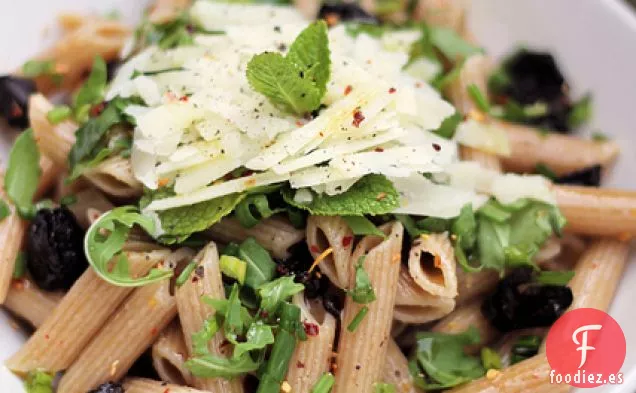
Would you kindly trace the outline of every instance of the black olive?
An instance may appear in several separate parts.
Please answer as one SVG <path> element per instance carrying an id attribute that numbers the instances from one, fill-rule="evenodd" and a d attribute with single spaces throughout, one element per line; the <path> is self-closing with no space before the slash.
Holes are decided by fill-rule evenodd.
<path id="1" fill-rule="evenodd" d="M 543 327 L 549 327 L 566 311 L 573 301 L 573 296 L 570 288 L 564 286 L 546 285 L 540 285 L 533 282 L 533 271 L 529 268 L 516 269 L 499 283 L 495 292 L 485 300 L 482 306 L 482 313 L 491 323 L 494 327 L 503 332 L 526 328 Z"/>
<path id="2" fill-rule="evenodd" d="M 95 389 L 88 392 L 89 393 L 125 393 L 125 391 L 122 385 L 111 381 L 103 384 L 102 384 Z"/>
<path id="3" fill-rule="evenodd" d="M 40 288 L 47 290 L 68 289 L 86 269 L 87 263 L 83 249 L 83 242 L 84 232 L 71 212 L 65 207 L 51 209 L 42 209 L 38 211 L 29 228 L 27 247 L 28 260 L 27 265 L 29 271 Z"/>
<path id="4" fill-rule="evenodd" d="M 28 104 L 29 96 L 37 90 L 35 84 L 32 80 L 18 77 L 5 75 L 0 77 L 0 116 L 4 117 L 11 126 L 25 128 L 29 126 L 28 115 Z"/>
<path id="5" fill-rule="evenodd" d="M 602 169 L 601 165 L 596 165 L 587 168 L 564 175 L 555 179 L 555 183 L 562 184 L 570 184 L 599 187 L 600 186 L 602 174 Z"/>
<path id="6" fill-rule="evenodd" d="M 347 3 L 323 3 L 318 14 L 318 19 L 324 19 L 331 23 L 350 21 L 372 24 L 377 24 L 379 23 L 378 19 L 361 8 L 358 4 L 353 2 Z"/>
<path id="7" fill-rule="evenodd" d="M 120 67 L 122 63 L 120 62 L 115 60 L 107 63 L 107 80 L 110 81 L 113 79 Z"/>

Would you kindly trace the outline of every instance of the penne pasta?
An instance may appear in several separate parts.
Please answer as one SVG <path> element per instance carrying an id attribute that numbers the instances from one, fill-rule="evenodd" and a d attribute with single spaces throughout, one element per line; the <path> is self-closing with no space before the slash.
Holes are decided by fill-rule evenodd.
<path id="1" fill-rule="evenodd" d="M 125 393 L 199 393 L 210 393 L 188 387 L 172 384 L 169 383 L 142 378 L 129 378 L 124 381 L 123 385 Z"/>
<path id="2" fill-rule="evenodd" d="M 36 369 L 43 369 L 53 372 L 66 369 L 74 362 L 89 341 L 94 337 L 111 315 L 131 292 L 132 288 L 114 286 L 101 279 L 92 269 L 88 269 L 76 282 L 51 314 L 21 348 L 18 352 L 7 360 L 6 364 L 13 372 L 24 373 Z M 143 274 L 169 256 L 169 251 L 155 251 L 148 253 L 132 253 L 128 255 L 132 274 Z"/>
<path id="3" fill-rule="evenodd" d="M 458 334 L 466 331 L 472 326 L 478 330 L 480 337 L 480 343 L 470 348 L 470 352 L 474 352 L 494 341 L 500 334 L 481 313 L 481 309 L 482 299 L 476 299 L 474 301 L 456 309 L 441 320 L 437 324 L 433 326 L 432 331 L 437 332 L 451 334 Z"/>
<path id="4" fill-rule="evenodd" d="M 202 296 L 207 296 L 217 299 L 225 299 L 225 294 L 219 264 L 218 252 L 215 244 L 211 241 L 195 258 L 199 270 L 193 272 L 183 285 L 176 290 L 176 299 L 179 318 L 181 325 L 186 348 L 190 356 L 194 355 L 192 336 L 204 327 L 205 320 L 214 315 L 215 311 L 201 300 Z M 242 382 L 240 378 L 229 380 L 222 378 L 193 378 L 192 383 L 195 387 L 213 392 L 238 393 L 243 393 Z M 223 332 L 219 331 L 211 341 L 208 346 L 211 353 L 220 356 L 226 357 L 230 355 L 227 351 L 229 347 L 224 344 L 225 338 Z"/>
<path id="5" fill-rule="evenodd" d="M 5 302 L 13 277 L 15 261 L 22 246 L 22 242 L 26 232 L 28 223 L 20 218 L 15 208 L 11 205 L 11 214 L 0 222 L 0 243 L 2 247 L 0 250 L 0 305 Z"/>
<path id="6" fill-rule="evenodd" d="M 573 233 L 585 235 L 604 236 L 631 237 L 636 235 L 636 192 L 630 191 L 574 186 L 557 185 L 553 187 L 556 196 L 557 204 L 567 220 L 566 230 Z"/>
<path id="7" fill-rule="evenodd" d="M 39 289 L 35 283 L 28 278 L 24 278 L 19 280 L 14 281 L 10 287 L 4 306 L 7 309 L 17 316 L 27 321 L 35 328 L 41 326 L 46 319 L 54 310 L 61 300 L 64 294 L 60 292 L 49 292 Z"/>
<path id="8" fill-rule="evenodd" d="M 418 20 L 423 20 L 432 25 L 448 28 L 457 32 L 462 36 L 465 32 L 465 9 L 460 1 L 452 0 L 417 0 L 413 17 Z"/>
<path id="9" fill-rule="evenodd" d="M 308 335 L 307 341 L 299 341 L 289 364 L 286 378 L 291 388 L 291 392 L 309 392 L 322 375 L 329 370 L 337 324 L 336 320 L 331 314 L 327 313 L 319 302 L 306 300 L 304 294 L 300 293 L 294 296 L 293 303 L 301 308 L 301 320 L 305 326 L 316 327 L 316 335 Z"/>
<path id="10" fill-rule="evenodd" d="M 307 221 L 307 242 L 311 253 L 314 258 L 318 258 L 321 254 L 325 253 L 329 249 L 333 250 L 320 263 L 320 270 L 336 285 L 344 288 L 349 281 L 350 267 L 350 260 L 353 247 L 353 233 L 347 224 L 342 218 L 335 216 L 310 216 Z"/>
<path id="11" fill-rule="evenodd" d="M 85 171 L 84 176 L 98 188 L 108 195 L 119 198 L 129 198 L 141 196 L 143 191 L 141 183 L 134 177 L 131 165 L 131 161 L 120 156 L 114 156 L 107 159 L 96 166 Z"/>
<path id="12" fill-rule="evenodd" d="M 485 269 L 479 272 L 465 272 L 461 266 L 457 266 L 456 270 L 458 285 L 458 295 L 456 299 L 457 305 L 462 305 L 486 294 L 492 292 L 495 288 L 499 280 L 499 275 L 496 271 L 489 269 Z"/>
<path id="13" fill-rule="evenodd" d="M 192 0 L 156 0 L 150 9 L 148 16 L 149 21 L 155 24 L 160 24 L 169 22 L 177 17 L 188 8 Z"/>
<path id="14" fill-rule="evenodd" d="M 404 323 L 421 324 L 440 319 L 450 313 L 455 307 L 455 299 L 446 297 L 435 296 L 423 290 L 417 285 L 409 274 L 406 268 L 403 265 L 400 270 L 400 274 L 397 286 L 394 313 L 393 318 Z"/>
<path id="15" fill-rule="evenodd" d="M 263 220 L 253 228 L 244 228 L 237 219 L 231 218 L 225 218 L 204 232 L 212 239 L 222 243 L 236 242 L 240 242 L 249 237 L 254 237 L 257 242 L 273 254 L 274 258 L 285 259 L 290 255 L 288 248 L 304 239 L 305 235 L 303 230 L 295 228 L 287 220 L 280 217 L 273 217 Z"/>
<path id="16" fill-rule="evenodd" d="M 85 348 L 75 362 L 67 369 L 58 386 L 57 393 L 84 393 L 110 380 L 119 380 L 123 377 L 134 362 L 155 340 L 158 332 L 164 329 L 176 315 L 177 311 L 175 298 L 169 292 L 169 279 L 149 285 L 134 290 L 130 296 L 105 324 L 101 330 Z"/>
<path id="17" fill-rule="evenodd" d="M 88 228 L 92 222 L 89 217 L 90 215 L 88 211 L 92 209 L 102 213 L 111 210 L 114 206 L 109 200 L 105 198 L 103 194 L 94 188 L 87 188 L 75 194 L 76 202 L 70 205 L 69 209 L 74 215 L 82 228 Z"/>
<path id="18" fill-rule="evenodd" d="M 162 381 L 178 385 L 192 385 L 193 381 L 193 377 L 185 365 L 188 355 L 188 351 L 185 344 L 181 327 L 178 321 L 174 321 L 160 333 L 159 337 L 152 347 L 152 362 L 154 367 Z"/>
<path id="19" fill-rule="evenodd" d="M 383 367 L 382 378 L 383 382 L 393 384 L 396 388 L 396 392 L 403 393 L 420 393 L 422 391 L 414 386 L 413 379 L 408 367 L 408 361 L 401 350 L 393 339 L 389 339 L 387 349 L 386 360 Z"/>
<path id="20" fill-rule="evenodd" d="M 383 363 L 387 350 L 400 266 L 400 254 L 404 229 L 400 223 L 391 223 L 380 228 L 387 234 L 386 240 L 372 236 L 367 236 L 357 245 L 352 257 L 351 270 L 360 257 L 366 255 L 364 265 L 376 294 L 376 300 L 367 305 L 368 313 L 353 332 L 347 328 L 363 306 L 355 303 L 349 296 L 345 302 L 338 348 L 336 381 L 332 393 L 345 393 L 349 392 L 368 393 L 372 392 L 374 383 L 381 380 Z M 354 280 L 350 277 L 349 286 L 353 286 Z"/>
<path id="21" fill-rule="evenodd" d="M 423 235 L 413 241 L 409 255 L 408 264 L 409 273 L 417 285 L 425 291 L 435 296 L 453 298 L 457 296 L 457 286 L 456 265 L 453 247 L 446 233 L 442 234 L 437 234 Z"/>
<path id="22" fill-rule="evenodd" d="M 617 158 L 620 149 L 617 143 L 613 141 L 606 141 L 602 142 L 578 138 L 554 132 L 542 133 L 535 129 L 527 126 L 502 122 L 498 122 L 499 126 L 506 132 L 509 142 L 511 153 L 509 157 L 500 157 L 503 167 L 506 171 L 521 172 L 534 172 L 538 164 L 545 164 L 558 175 L 563 175 L 587 168 L 595 165 L 608 166 Z"/>

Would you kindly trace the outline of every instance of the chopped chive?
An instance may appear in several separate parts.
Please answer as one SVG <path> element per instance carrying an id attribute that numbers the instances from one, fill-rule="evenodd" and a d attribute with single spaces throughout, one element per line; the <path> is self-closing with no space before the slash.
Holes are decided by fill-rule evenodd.
<path id="1" fill-rule="evenodd" d="M 219 262 L 220 268 L 222 273 L 227 276 L 235 279 L 242 285 L 244 282 L 247 269 L 247 263 L 239 258 L 229 255 L 221 255 Z"/>
<path id="2" fill-rule="evenodd" d="M 0 221 L 4 220 L 7 217 L 11 214 L 11 210 L 10 210 L 9 206 L 4 200 L 0 199 Z"/>
<path id="3" fill-rule="evenodd" d="M 190 275 L 195 269 L 197 265 L 197 262 L 193 261 L 191 261 L 184 269 L 178 277 L 176 281 L 176 286 L 179 287 L 183 285 L 188 279 Z"/>
<path id="4" fill-rule="evenodd" d="M 542 284 L 547 285 L 553 285 L 564 286 L 574 277 L 575 273 L 574 271 L 542 271 L 537 275 L 536 281 Z"/>
<path id="5" fill-rule="evenodd" d="M 476 84 L 472 84 L 467 87 L 467 91 L 469 95 L 475 104 L 481 112 L 488 113 L 490 110 L 490 104 L 488 99 Z"/>
<path id="6" fill-rule="evenodd" d="M 590 120 L 592 116 L 592 99 L 591 95 L 586 95 L 574 104 L 569 114 L 568 119 L 568 125 L 572 128 L 576 128 L 581 126 Z"/>
<path id="7" fill-rule="evenodd" d="M 598 142 L 604 142 L 609 140 L 610 138 L 606 135 L 599 131 L 592 133 L 592 140 Z"/>
<path id="8" fill-rule="evenodd" d="M 535 168 L 535 171 L 539 174 L 553 181 L 557 179 L 558 177 L 556 173 L 549 167 L 546 164 L 542 163 L 538 163 Z"/>
<path id="9" fill-rule="evenodd" d="M 17 256 L 16 256 L 13 275 L 13 279 L 19 279 L 23 277 L 26 273 L 26 257 L 25 253 L 21 252 L 19 252 Z"/>
<path id="10" fill-rule="evenodd" d="M 367 314 L 369 310 L 368 306 L 363 306 L 359 311 L 347 327 L 348 332 L 354 332 L 363 320 Z"/>
<path id="11" fill-rule="evenodd" d="M 71 194 L 63 196 L 60 200 L 60 204 L 65 206 L 69 206 L 74 204 L 76 203 L 78 199 L 77 196 L 76 196 L 72 194 Z"/>
<path id="12" fill-rule="evenodd" d="M 498 353 L 492 349 L 487 347 L 483 347 L 481 351 L 481 358 L 483 366 L 486 370 L 491 369 L 502 369 L 502 364 L 501 359 Z"/>
<path id="13" fill-rule="evenodd" d="M 313 387 L 311 393 L 329 393 L 331 390 L 335 382 L 335 378 L 332 374 L 327 372 L 323 374 Z"/>
<path id="14" fill-rule="evenodd" d="M 66 105 L 61 105 L 55 107 L 48 112 L 46 116 L 49 122 L 54 125 L 58 124 L 67 119 L 71 117 L 72 111 L 70 107 Z"/>

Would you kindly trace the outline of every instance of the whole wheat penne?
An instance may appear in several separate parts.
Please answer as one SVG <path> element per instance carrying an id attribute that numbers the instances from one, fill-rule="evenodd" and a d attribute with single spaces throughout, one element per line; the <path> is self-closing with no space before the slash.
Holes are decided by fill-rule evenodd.
<path id="1" fill-rule="evenodd" d="M 165 393 L 167 392 L 172 393 L 211 393 L 192 388 L 159 381 L 142 378 L 129 378 L 124 381 L 123 386 L 126 393 Z"/>
<path id="2" fill-rule="evenodd" d="M 29 120 L 41 153 L 50 158 L 57 167 L 61 168 L 65 168 L 69 165 L 67 161 L 69 152 L 75 141 L 75 132 L 78 127 L 73 121 L 67 120 L 55 125 L 51 124 L 47 117 L 48 112 L 54 108 L 52 104 L 46 97 L 41 94 L 33 94 L 29 100 Z"/>
<path id="3" fill-rule="evenodd" d="M 178 385 L 192 385 L 192 381 L 193 377 L 185 365 L 188 356 L 188 352 L 185 344 L 181 327 L 177 319 L 161 331 L 157 340 L 152 347 L 152 361 L 154 368 L 161 379 L 163 381 Z"/>
<path id="4" fill-rule="evenodd" d="M 176 299 L 179 317 L 187 350 L 191 357 L 194 353 L 193 348 L 192 335 L 202 329 L 206 320 L 214 315 L 215 311 L 201 300 L 202 296 L 207 296 L 217 299 L 226 299 L 219 265 L 218 252 L 215 244 L 211 241 L 195 258 L 199 270 L 195 270 L 187 280 L 176 291 Z M 193 378 L 192 382 L 195 387 L 214 392 L 239 393 L 243 392 L 242 380 L 238 378 L 230 380 L 222 378 Z M 219 331 L 209 343 L 208 348 L 212 354 L 228 357 L 229 346 L 224 345 L 225 338 L 223 332 Z"/>
<path id="5" fill-rule="evenodd" d="M 397 286 L 394 313 L 394 319 L 401 322 L 415 324 L 421 324 L 440 319 L 450 313 L 455 307 L 455 299 L 448 297 L 443 297 L 430 294 L 417 285 L 406 268 L 402 265 Z"/>
<path id="6" fill-rule="evenodd" d="M 437 323 L 432 329 L 432 331 L 451 334 L 463 333 L 471 327 L 476 328 L 480 336 L 480 340 L 479 344 L 471 347 L 471 351 L 473 352 L 490 343 L 497 338 L 500 334 L 481 313 L 481 309 L 482 299 L 477 299 L 472 302 L 457 308 L 452 312 Z"/>
<path id="7" fill-rule="evenodd" d="M 386 357 L 386 360 L 383 367 L 382 378 L 383 382 L 393 384 L 396 388 L 396 392 L 403 393 L 420 393 L 422 391 L 414 386 L 412 377 L 408 367 L 408 361 L 402 351 L 398 346 L 393 339 L 389 339 Z"/>
<path id="8" fill-rule="evenodd" d="M 485 269 L 479 272 L 466 272 L 458 264 L 456 272 L 458 283 L 458 295 L 456 299 L 457 305 L 462 305 L 494 290 L 500 278 L 498 273 L 496 271 L 489 269 Z"/>
<path id="9" fill-rule="evenodd" d="M 353 246 L 353 233 L 347 224 L 341 217 L 333 216 L 310 216 L 307 221 L 307 243 L 312 256 L 316 258 L 330 249 L 333 251 L 320 262 L 320 270 L 336 285 L 344 288 L 349 281 L 350 267 L 349 265 Z"/>
<path id="10" fill-rule="evenodd" d="M 57 389 L 57 393 L 84 393 L 110 380 L 119 380 L 123 377 L 134 362 L 156 339 L 158 332 L 164 329 L 176 315 L 177 311 L 175 298 L 170 293 L 169 288 L 170 284 L 169 279 L 135 289 L 122 305 L 104 325 L 100 331 L 84 349 L 79 357 L 66 371 Z"/>
<path id="11" fill-rule="evenodd" d="M 572 290 L 574 299 L 570 309 L 583 308 L 594 308 L 607 311 L 612 301 L 628 257 L 630 243 L 612 239 L 600 239 L 593 242 L 580 258 L 575 268 L 575 275 L 568 285 Z"/>
<path id="12" fill-rule="evenodd" d="M 207 230 L 206 233 L 211 239 L 224 243 L 235 242 L 240 242 L 249 237 L 254 237 L 258 243 L 271 252 L 275 258 L 286 259 L 290 254 L 288 248 L 305 238 L 305 232 L 301 229 L 297 229 L 287 220 L 281 217 L 272 217 L 262 221 L 252 228 L 244 228 L 236 218 L 225 218 Z"/>
<path id="13" fill-rule="evenodd" d="M 353 253 L 351 267 L 352 271 L 359 258 L 365 255 L 364 267 L 368 275 L 376 294 L 376 300 L 365 306 L 353 302 L 352 297 L 347 297 L 344 308 L 338 349 L 336 381 L 332 393 L 346 393 L 350 392 L 365 393 L 372 393 L 374 383 L 382 379 L 382 369 L 388 345 L 396 290 L 400 267 L 400 255 L 402 244 L 403 226 L 397 222 L 384 225 L 381 229 L 388 235 L 385 240 L 376 236 L 368 236 L 362 239 Z M 352 332 L 348 327 L 363 307 L 369 307 L 366 316 Z M 355 281 L 351 273 L 348 287 L 353 287 Z"/>
<path id="14" fill-rule="evenodd" d="M 553 188 L 559 208 L 567 220 L 566 230 L 570 232 L 585 235 L 630 237 L 636 235 L 636 192 L 630 191 L 588 187 L 558 185 Z"/>
<path id="15" fill-rule="evenodd" d="M 82 228 L 88 228 L 92 222 L 89 219 L 89 209 L 94 209 L 102 213 L 111 210 L 114 206 L 103 194 L 93 187 L 89 187 L 75 194 L 76 200 L 74 203 L 69 206 L 69 210 L 73 213 Z"/>
<path id="16" fill-rule="evenodd" d="M 527 126 L 502 122 L 497 123 L 506 132 L 509 142 L 511 153 L 508 157 L 500 157 L 503 166 L 506 171 L 521 172 L 531 172 L 535 171 L 537 164 L 545 164 L 559 176 L 596 165 L 606 166 L 612 163 L 618 156 L 620 149 L 617 143 L 613 141 L 596 141 L 583 139 L 554 132 L 542 133 L 535 129 Z"/>
<path id="17" fill-rule="evenodd" d="M 6 363 L 7 367 L 16 372 L 23 373 L 36 369 L 44 369 L 53 372 L 66 369 L 74 362 L 86 345 L 97 333 L 103 326 L 105 322 L 131 292 L 133 288 L 114 286 L 101 279 L 92 269 L 87 269 L 84 273 L 75 283 L 52 313 L 20 349 Z M 161 250 L 148 253 L 128 253 L 131 269 L 131 274 L 143 274 L 151 268 L 164 260 L 171 254 L 167 251 Z"/>
<path id="18" fill-rule="evenodd" d="M 534 336 L 545 337 L 548 329 L 544 328 L 532 328 L 528 329 L 523 329 L 510 332 L 501 337 L 502 338 L 492 345 L 500 356 L 502 367 L 508 367 L 511 365 L 514 345 L 518 342 L 521 337 L 526 336 Z"/>
<path id="19" fill-rule="evenodd" d="M 524 392 L 543 393 L 564 393 L 570 391 L 570 386 L 566 384 L 554 384 L 550 383 L 550 366 L 545 356 L 540 354 L 500 371 L 494 371 L 490 375 L 455 388 L 449 391 L 453 393 L 520 393 Z"/>
<path id="20" fill-rule="evenodd" d="M 182 12 L 187 9 L 191 2 L 191 0 L 156 0 L 152 6 L 148 15 L 148 19 L 155 24 L 159 24 L 168 22 L 174 19 Z"/>
<path id="21" fill-rule="evenodd" d="M 302 293 L 294 296 L 293 303 L 301 308 L 301 320 L 305 325 L 314 328 L 316 334 L 308 335 L 307 340 L 299 342 L 290 361 L 286 378 L 293 392 L 309 392 L 322 375 L 329 370 L 337 324 L 336 319 L 324 310 L 320 301 L 307 301 Z"/>
<path id="22" fill-rule="evenodd" d="M 417 285 L 425 291 L 436 296 L 454 298 L 457 294 L 457 286 L 456 265 L 453 248 L 446 232 L 442 234 L 437 234 L 423 235 L 413 241 L 409 255 L 408 266 L 409 273 Z"/>
<path id="23" fill-rule="evenodd" d="M 0 245 L 2 245 L 0 251 L 0 304 L 4 303 L 9 290 L 13 276 L 15 262 L 22 245 L 23 238 L 26 232 L 27 226 L 27 222 L 21 219 L 16 211 L 15 207 L 11 206 L 11 214 L 0 222 Z"/>
<path id="24" fill-rule="evenodd" d="M 4 306 L 14 314 L 30 323 L 34 327 L 39 327 L 52 312 L 61 300 L 64 294 L 60 292 L 50 292 L 39 289 L 35 283 L 28 278 L 24 278 L 14 282 L 10 287 Z"/>
<path id="25" fill-rule="evenodd" d="M 461 35 L 465 32 L 465 10 L 461 2 L 454 0 L 418 0 L 413 17 L 419 20 L 423 20 L 432 25 L 451 29 L 457 32 Z"/>
<path id="26" fill-rule="evenodd" d="M 96 166 L 85 171 L 84 176 L 92 183 L 107 194 L 120 198 L 140 197 L 142 193 L 142 185 L 135 177 L 132 171 L 131 161 L 120 156 L 114 156 L 105 160 Z"/>

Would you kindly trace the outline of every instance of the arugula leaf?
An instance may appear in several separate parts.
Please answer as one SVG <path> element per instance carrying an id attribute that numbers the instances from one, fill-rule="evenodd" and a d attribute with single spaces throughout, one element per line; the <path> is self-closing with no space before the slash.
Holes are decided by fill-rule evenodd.
<path id="1" fill-rule="evenodd" d="M 367 304 L 377 299 L 368 275 L 364 268 L 364 261 L 366 256 L 361 256 L 358 260 L 355 269 L 355 284 L 353 289 L 347 292 L 352 298 L 354 302 L 361 304 Z"/>
<path id="2" fill-rule="evenodd" d="M 28 373 L 24 383 L 26 393 L 53 393 L 53 384 L 54 376 L 43 371 L 37 370 L 35 371 L 31 371 Z"/>
<path id="3" fill-rule="evenodd" d="M 221 272 L 226 276 L 236 279 L 241 285 L 244 284 L 246 274 L 247 266 L 246 262 L 240 259 L 230 255 L 222 255 L 219 260 L 219 264 Z"/>
<path id="4" fill-rule="evenodd" d="M 590 120 L 592 116 L 593 111 L 592 102 L 592 96 L 588 94 L 573 104 L 573 106 L 568 116 L 568 125 L 572 128 L 577 128 L 581 126 Z"/>
<path id="5" fill-rule="evenodd" d="M 212 316 L 204 321 L 202 328 L 198 331 L 192 334 L 191 339 L 192 337 L 193 354 L 196 356 L 201 356 L 206 355 L 210 353 L 208 345 L 210 341 L 214 338 L 215 334 L 219 331 L 219 325 L 216 314 Z"/>
<path id="6" fill-rule="evenodd" d="M 504 249 L 509 243 L 510 233 L 510 228 L 508 225 L 499 223 L 485 219 L 479 221 L 477 240 L 479 251 L 479 261 L 483 267 L 501 270 L 504 266 L 506 261 L 506 257 Z"/>
<path id="7" fill-rule="evenodd" d="M 480 359 L 466 354 L 464 350 L 466 346 L 479 343 L 480 339 L 478 330 L 472 326 L 465 332 L 460 334 L 449 334 L 429 332 L 422 332 L 417 334 L 417 344 L 415 352 L 409 364 L 409 368 L 414 379 L 415 385 L 424 390 L 433 390 L 449 388 L 481 377 L 486 373 Z"/>
<path id="8" fill-rule="evenodd" d="M 279 53 L 265 52 L 254 56 L 248 64 L 246 75 L 251 87 L 256 91 L 268 97 L 272 103 L 298 115 L 303 115 L 311 112 L 320 106 L 322 98 L 326 91 L 326 84 L 330 75 L 330 62 L 327 32 L 327 27 L 325 21 L 318 21 L 313 23 L 304 30 L 300 34 L 292 44 L 286 58 Z"/>
<path id="9" fill-rule="evenodd" d="M 379 229 L 369 220 L 363 216 L 342 216 L 343 219 L 347 224 L 355 235 L 365 236 L 368 235 L 378 236 L 384 238 L 387 236 Z"/>
<path id="10" fill-rule="evenodd" d="M 357 216 L 386 214 L 391 212 L 399 206 L 399 195 L 392 183 L 391 183 L 384 175 L 371 174 L 363 177 L 348 190 L 338 195 L 330 196 L 323 194 L 316 194 L 312 192 L 314 197 L 311 202 L 305 203 L 295 202 L 294 197 L 295 191 L 289 188 L 283 190 L 283 197 L 287 203 L 298 208 L 309 211 L 311 215 L 342 216 Z"/>
<path id="11" fill-rule="evenodd" d="M 9 216 L 10 216 L 11 212 L 9 205 L 4 201 L 5 200 L 0 199 L 0 222 L 2 221 Z"/>
<path id="12" fill-rule="evenodd" d="M 335 378 L 332 373 L 326 372 L 320 378 L 315 384 L 312 389 L 310 393 L 329 393 L 331 390 L 335 382 Z"/>
<path id="13" fill-rule="evenodd" d="M 574 277 L 575 273 L 574 271 L 542 271 L 536 276 L 536 281 L 541 284 L 547 285 L 551 285 L 564 286 L 568 284 L 570 280 Z"/>
<path id="14" fill-rule="evenodd" d="M 284 276 L 262 285 L 256 290 L 261 298 L 261 302 L 260 309 L 272 315 L 278 308 L 279 304 L 285 301 L 295 294 L 304 290 L 304 285 L 294 282 L 294 276 Z"/>
<path id="15" fill-rule="evenodd" d="M 463 116 L 459 112 L 455 112 L 452 116 L 446 118 L 437 130 L 433 130 L 432 132 L 446 139 L 452 139 L 455 133 L 458 126 L 463 120 Z"/>
<path id="16" fill-rule="evenodd" d="M 107 82 L 107 66 L 105 62 L 99 55 L 94 58 L 91 73 L 79 90 L 75 97 L 73 105 L 74 109 L 74 115 L 76 120 L 81 123 L 88 120 L 88 112 L 93 105 L 101 103 L 103 101 Z"/>
<path id="17" fill-rule="evenodd" d="M 194 356 L 185 362 L 185 366 L 194 376 L 206 378 L 219 378 L 232 379 L 241 375 L 257 370 L 259 366 L 247 353 L 238 358 L 225 358 L 213 355 Z"/>
<path id="18" fill-rule="evenodd" d="M 42 76 L 49 77 L 56 86 L 60 86 L 63 80 L 63 75 L 57 72 L 56 69 L 55 64 L 53 60 L 30 60 L 23 64 L 22 68 L 22 72 L 26 78 L 36 78 Z"/>
<path id="19" fill-rule="evenodd" d="M 463 39 L 458 33 L 451 29 L 439 27 L 430 27 L 430 40 L 433 46 L 439 50 L 448 60 L 453 61 L 467 58 L 475 54 L 483 53 L 483 49 L 475 46 Z"/>
<path id="20" fill-rule="evenodd" d="M 15 205 L 22 216 L 27 215 L 33 205 L 33 200 L 38 184 L 41 173 L 39 165 L 40 155 L 37 145 L 34 139 L 32 130 L 28 129 L 21 134 L 16 140 L 10 151 L 4 183 L 4 188 L 8 196 Z"/>
<path id="21" fill-rule="evenodd" d="M 276 264 L 272 259 L 268 251 L 259 244 L 255 239 L 250 237 L 245 240 L 241 245 L 233 249 L 235 254 L 227 254 L 239 258 L 246 263 L 245 284 L 248 288 L 258 289 L 261 285 L 270 281 L 274 278 L 276 271 Z M 224 252 L 232 252 L 229 246 Z"/>
<path id="22" fill-rule="evenodd" d="M 174 271 L 154 268 L 145 276 L 137 278 L 130 276 L 128 259 L 122 249 L 129 233 L 134 225 L 138 225 L 147 232 L 151 234 L 155 232 L 155 225 L 152 219 L 139 214 L 135 206 L 122 206 L 105 213 L 92 224 L 85 235 L 84 244 L 84 251 L 89 263 L 100 277 L 111 284 L 118 286 L 130 287 L 146 285 L 163 280 L 172 276 Z M 115 266 L 111 266 L 110 260 L 116 258 Z"/>
<path id="23" fill-rule="evenodd" d="M 26 262 L 26 256 L 24 252 L 19 252 L 16 257 L 14 265 L 14 269 L 12 277 L 14 279 L 19 279 L 23 277 L 26 273 L 27 269 Z"/>
<path id="24" fill-rule="evenodd" d="M 472 249 L 475 243 L 477 226 L 475 215 L 471 204 L 466 204 L 460 211 L 460 215 L 456 218 L 451 227 L 451 232 L 460 238 L 459 242 L 462 248 L 467 250 Z"/>
<path id="25" fill-rule="evenodd" d="M 235 207 L 235 216 L 243 227 L 248 228 L 252 228 L 262 220 L 285 210 L 284 208 L 272 209 L 269 206 L 268 196 L 264 194 L 255 194 L 248 196 Z"/>
<path id="26" fill-rule="evenodd" d="M 272 331 L 272 327 L 261 322 L 256 322 L 250 326 L 245 336 L 246 340 L 245 342 L 239 342 L 230 340 L 234 345 L 233 358 L 239 358 L 250 351 L 255 350 L 264 349 L 266 346 L 274 343 L 274 336 Z"/>
<path id="27" fill-rule="evenodd" d="M 396 387 L 394 384 L 386 383 L 375 383 L 374 386 L 374 393 L 395 393 L 397 392 Z"/>

